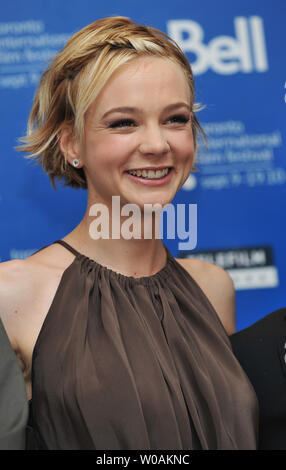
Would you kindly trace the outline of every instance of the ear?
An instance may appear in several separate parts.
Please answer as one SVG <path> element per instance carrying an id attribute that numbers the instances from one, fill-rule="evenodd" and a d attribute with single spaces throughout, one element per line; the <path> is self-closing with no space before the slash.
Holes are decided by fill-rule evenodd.
<path id="1" fill-rule="evenodd" d="M 78 159 L 80 163 L 77 168 L 83 167 L 83 164 L 80 158 L 80 145 L 77 138 L 75 137 L 74 132 L 72 126 L 66 125 L 60 131 L 58 135 L 58 140 L 60 149 L 66 161 L 70 163 L 73 167 L 73 160 Z"/>

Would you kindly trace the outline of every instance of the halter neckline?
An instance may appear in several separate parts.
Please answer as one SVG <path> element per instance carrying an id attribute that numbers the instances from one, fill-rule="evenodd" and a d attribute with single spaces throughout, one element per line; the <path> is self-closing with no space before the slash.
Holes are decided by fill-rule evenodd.
<path id="1" fill-rule="evenodd" d="M 108 275 L 115 277 L 120 281 L 127 282 L 141 283 L 145 284 L 149 284 L 156 280 L 163 279 L 168 275 L 170 263 L 172 259 L 172 256 L 167 247 L 163 244 L 167 256 L 165 265 L 157 272 L 151 275 L 138 277 L 130 276 L 125 275 L 103 265 L 83 254 L 78 251 L 68 243 L 65 241 L 60 239 L 53 242 L 59 244 L 63 246 L 73 254 L 79 259 L 83 260 L 87 263 Z"/>

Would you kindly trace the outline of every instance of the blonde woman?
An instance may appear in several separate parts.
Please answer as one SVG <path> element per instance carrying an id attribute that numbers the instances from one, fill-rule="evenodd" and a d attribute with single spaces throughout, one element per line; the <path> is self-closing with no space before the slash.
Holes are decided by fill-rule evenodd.
<path id="1" fill-rule="evenodd" d="M 131 203 L 139 207 L 142 215 L 145 204 L 169 204 L 184 183 L 193 166 L 200 127 L 195 114 L 193 75 L 188 61 L 176 44 L 163 33 L 153 28 L 138 25 L 126 17 L 113 17 L 96 21 L 75 34 L 53 61 L 42 77 L 31 112 L 24 150 L 41 163 L 53 183 L 59 178 L 72 187 L 88 189 L 88 202 L 85 217 L 71 233 L 23 261 L 10 261 L 1 265 L 1 314 L 12 345 L 21 362 L 30 400 L 35 448 L 41 449 L 254 449 L 256 445 L 257 412 L 255 395 L 249 382 L 232 353 L 228 337 L 234 330 L 234 288 L 226 272 L 209 263 L 191 260 L 175 260 L 158 237 L 125 237 L 120 235 L 98 238 L 91 236 L 91 210 L 95 203 L 107 209 L 104 222 L 110 232 L 114 216 L 123 225 L 127 213 L 112 214 L 112 197 L 120 197 L 120 209 Z"/>

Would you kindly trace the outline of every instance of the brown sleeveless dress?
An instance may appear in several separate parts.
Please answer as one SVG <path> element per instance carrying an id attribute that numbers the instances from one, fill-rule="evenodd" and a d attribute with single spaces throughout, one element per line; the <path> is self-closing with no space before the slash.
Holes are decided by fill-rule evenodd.
<path id="1" fill-rule="evenodd" d="M 250 383 L 234 356 L 226 333 L 214 309 L 198 285 L 166 248 L 167 260 L 165 267 L 152 276 L 138 278 L 128 277 L 113 271 L 77 252 L 65 242 L 57 240 L 76 256 L 64 273 L 35 345 L 32 363 L 32 397 L 31 416 L 33 424 L 33 448 L 44 449 L 150 450 L 233 449 L 256 449 L 258 412 L 256 396 Z"/>

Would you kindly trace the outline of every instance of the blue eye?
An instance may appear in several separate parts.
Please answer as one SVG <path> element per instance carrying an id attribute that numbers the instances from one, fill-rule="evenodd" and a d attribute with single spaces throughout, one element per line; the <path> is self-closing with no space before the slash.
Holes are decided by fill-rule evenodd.
<path id="1" fill-rule="evenodd" d="M 108 126 L 111 128 L 118 128 L 131 127 L 135 125 L 135 122 L 131 119 L 120 119 L 115 121 Z"/>

